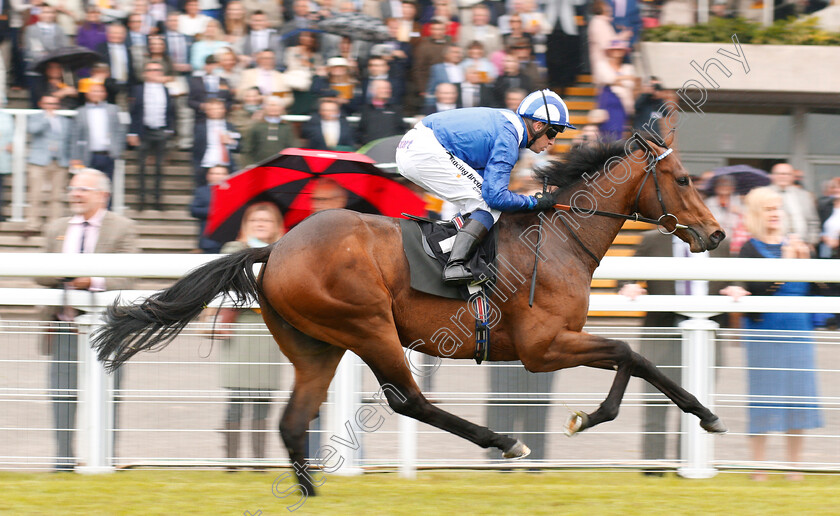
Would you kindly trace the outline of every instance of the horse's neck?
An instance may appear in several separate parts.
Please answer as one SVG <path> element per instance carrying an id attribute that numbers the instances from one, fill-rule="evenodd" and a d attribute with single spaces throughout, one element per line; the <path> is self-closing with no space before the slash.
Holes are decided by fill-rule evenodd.
<path id="1" fill-rule="evenodd" d="M 602 211 L 629 215 L 635 202 L 635 197 L 644 174 L 644 168 L 630 161 L 626 161 L 631 167 L 631 177 L 619 185 L 601 170 L 592 180 L 579 182 L 557 194 L 557 202 L 579 208 L 567 214 L 569 224 L 582 242 L 599 260 L 603 258 L 623 225 L 624 219 L 596 215 L 586 216 L 579 212 L 590 209 L 592 198 L 596 203 L 594 209 Z M 581 247 L 579 251 L 585 256 L 593 272 L 597 265 Z M 573 238 L 569 238 L 566 245 L 581 246 Z M 555 225 L 562 225 L 562 221 Z M 563 228 L 568 234 L 568 229 Z"/>

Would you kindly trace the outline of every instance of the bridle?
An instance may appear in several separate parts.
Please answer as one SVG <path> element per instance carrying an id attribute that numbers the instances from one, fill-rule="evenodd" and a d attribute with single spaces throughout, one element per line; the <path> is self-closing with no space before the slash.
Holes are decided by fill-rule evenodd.
<path id="1" fill-rule="evenodd" d="M 596 215 L 648 223 L 656 225 L 659 232 L 665 235 L 671 235 L 679 229 L 691 229 L 687 226 L 679 223 L 678 218 L 667 210 L 663 199 L 656 169 L 660 161 L 672 153 L 673 149 L 668 147 L 661 141 L 656 143 L 667 149 L 661 154 L 657 155 L 652 147 L 636 132 L 632 138 L 641 148 L 649 150 L 644 176 L 635 197 L 633 211 L 630 215 L 598 210 L 584 211 L 589 215 Z M 663 214 L 657 219 L 642 217 L 639 212 L 639 204 L 642 191 L 647 181 L 652 175 L 658 202 L 662 209 Z M 583 242 L 563 217 L 558 217 L 576 241 L 591 258 L 600 266 L 600 260 Z M 673 217 L 675 229 L 668 231 L 663 221 Z M 573 211 L 572 206 L 556 204 L 554 208 L 565 211 Z"/>

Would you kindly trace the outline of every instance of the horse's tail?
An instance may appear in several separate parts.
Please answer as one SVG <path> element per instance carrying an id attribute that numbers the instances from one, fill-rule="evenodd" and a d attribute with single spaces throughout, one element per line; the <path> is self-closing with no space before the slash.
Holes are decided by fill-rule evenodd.
<path id="1" fill-rule="evenodd" d="M 275 246 L 243 250 L 207 263 L 190 272 L 167 289 L 154 294 L 138 305 L 119 306 L 119 298 L 106 311 L 105 324 L 92 334 L 92 343 L 98 354 L 99 360 L 106 364 L 108 370 L 113 371 L 138 352 L 168 345 L 184 328 L 187 324 L 196 318 L 208 304 L 220 294 L 229 292 L 236 305 L 242 304 L 258 296 L 260 288 L 253 272 L 253 264 L 266 262 Z"/>

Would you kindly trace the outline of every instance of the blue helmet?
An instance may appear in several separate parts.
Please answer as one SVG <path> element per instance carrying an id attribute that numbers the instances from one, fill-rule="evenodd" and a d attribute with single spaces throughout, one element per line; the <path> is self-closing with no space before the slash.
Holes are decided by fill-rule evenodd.
<path id="1" fill-rule="evenodd" d="M 571 129 L 578 129 L 569 123 L 569 112 L 566 105 L 559 95 L 549 89 L 545 89 L 532 92 L 522 101 L 517 109 L 517 114 L 525 118 L 546 123 L 553 126 L 558 126 L 567 127 Z"/>

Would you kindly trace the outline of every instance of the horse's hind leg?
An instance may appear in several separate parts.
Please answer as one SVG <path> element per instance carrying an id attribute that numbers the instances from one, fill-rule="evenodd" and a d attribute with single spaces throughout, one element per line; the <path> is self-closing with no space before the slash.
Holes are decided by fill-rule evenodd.
<path id="1" fill-rule="evenodd" d="M 294 468 L 298 484 L 309 496 L 315 496 L 315 485 L 320 485 L 309 472 L 305 455 L 308 426 L 317 415 L 320 407 L 326 398 L 329 386 L 345 350 L 313 339 L 291 327 L 271 309 L 262 309 L 267 324 L 283 352 L 295 367 L 295 376 L 292 394 L 280 421 L 279 430 Z"/>
<path id="2" fill-rule="evenodd" d="M 502 435 L 458 417 L 431 404 L 422 394 L 414 379 L 406 362 L 405 351 L 401 346 L 395 331 L 391 330 L 393 335 L 390 339 L 386 338 L 382 345 L 373 347 L 366 346 L 367 353 L 361 352 L 360 356 L 372 370 L 380 383 L 390 407 L 396 412 L 441 429 L 468 440 L 483 448 L 495 447 L 502 451 L 505 458 L 521 458 L 530 453 L 530 449 L 518 440 Z M 381 335 L 389 333 L 387 330 L 379 333 L 381 341 Z"/>

